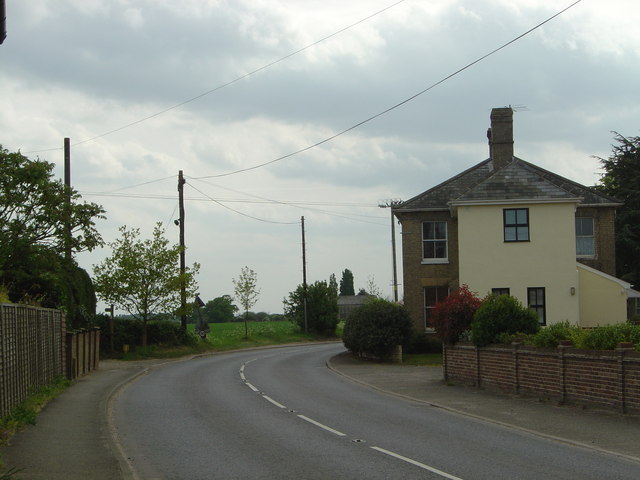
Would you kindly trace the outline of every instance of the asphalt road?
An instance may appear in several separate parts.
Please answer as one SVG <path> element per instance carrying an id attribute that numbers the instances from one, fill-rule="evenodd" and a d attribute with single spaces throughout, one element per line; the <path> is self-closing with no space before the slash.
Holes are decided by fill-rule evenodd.
<path id="1" fill-rule="evenodd" d="M 464 416 L 453 414 L 431 406 L 383 394 L 353 383 L 326 368 L 327 359 L 344 350 L 343 345 L 328 344 L 238 352 L 175 363 L 153 370 L 122 391 L 114 404 L 111 421 L 137 479 L 158 479 L 414 479 L 639 479 L 638 464 L 609 455 L 570 446 Z"/>

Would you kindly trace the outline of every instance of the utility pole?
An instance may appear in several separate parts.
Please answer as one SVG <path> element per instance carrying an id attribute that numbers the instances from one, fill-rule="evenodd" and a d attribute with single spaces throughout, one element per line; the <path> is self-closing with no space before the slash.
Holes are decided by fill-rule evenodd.
<path id="1" fill-rule="evenodd" d="M 64 138 L 64 181 L 67 188 L 66 196 L 65 237 L 65 258 L 69 263 L 71 260 L 71 186 L 71 170 L 70 147 L 70 138 Z"/>
<path id="2" fill-rule="evenodd" d="M 181 291 L 181 327 L 185 332 L 187 328 L 186 303 L 186 293 L 185 276 L 186 272 L 185 257 L 185 220 L 184 197 L 184 187 L 185 181 L 183 177 L 183 171 L 180 169 L 178 176 L 179 209 L 179 231 L 180 259 Z"/>
<path id="3" fill-rule="evenodd" d="M 397 206 L 403 202 L 399 199 L 390 199 L 379 203 L 379 208 L 390 208 L 391 216 L 391 230 L 392 252 L 393 278 L 393 286 L 394 300 L 397 304 L 398 300 L 398 293 L 397 270 L 396 254 L 395 233 L 395 228 L 394 215 L 393 208 Z"/>
<path id="4" fill-rule="evenodd" d="M 305 233 L 304 216 L 301 217 L 302 239 L 302 249 L 303 271 L 303 297 L 304 319 L 304 328 L 305 334 L 308 330 L 307 305 L 307 291 L 306 268 L 306 254 Z"/>
<path id="5" fill-rule="evenodd" d="M 109 330 L 110 332 L 110 352 L 113 356 L 114 352 L 114 304 L 110 304 L 110 307 L 106 308 L 105 307 L 105 312 L 109 312 L 110 314 Z"/>

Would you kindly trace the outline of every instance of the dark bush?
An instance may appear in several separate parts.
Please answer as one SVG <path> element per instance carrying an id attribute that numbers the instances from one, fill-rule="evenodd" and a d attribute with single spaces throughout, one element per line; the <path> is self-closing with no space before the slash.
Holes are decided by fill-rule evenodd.
<path id="1" fill-rule="evenodd" d="M 434 335 L 432 334 L 422 332 L 420 333 L 413 331 L 410 339 L 404 347 L 403 345 L 403 352 L 410 354 L 442 353 L 442 341 Z"/>
<path id="2" fill-rule="evenodd" d="M 373 300 L 353 310 L 346 319 L 343 334 L 343 341 L 346 348 L 358 355 L 368 354 L 381 358 L 386 358 L 391 354 L 394 346 L 399 345 L 407 345 L 411 338 L 412 332 L 412 322 L 407 311 L 403 306 L 380 299 Z"/>
<path id="3" fill-rule="evenodd" d="M 536 333 L 540 329 L 537 313 L 525 307 L 514 297 L 507 295 L 490 295 L 483 300 L 481 305 L 475 313 L 471 328 L 471 336 L 473 343 L 479 346 L 484 346 L 496 342 L 497 336 L 502 333 L 512 334 L 521 332 L 525 334 Z"/>
<path id="4" fill-rule="evenodd" d="M 148 321 L 147 328 L 147 341 L 149 345 L 177 346 L 182 345 L 192 345 L 197 339 L 193 334 L 183 331 L 180 323 L 168 320 Z M 125 344 L 130 346 L 131 349 L 141 345 L 142 333 L 143 327 L 142 322 L 135 319 L 129 318 L 116 317 L 114 320 L 114 351 L 118 353 L 122 352 Z M 96 326 L 100 327 L 101 331 L 101 352 L 106 353 L 110 353 L 110 327 L 109 322 L 111 318 L 107 315 L 101 314 L 96 316 Z"/>

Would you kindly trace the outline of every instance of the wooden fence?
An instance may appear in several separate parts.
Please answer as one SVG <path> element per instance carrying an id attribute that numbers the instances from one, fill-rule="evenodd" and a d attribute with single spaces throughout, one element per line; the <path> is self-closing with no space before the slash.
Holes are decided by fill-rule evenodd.
<path id="1" fill-rule="evenodd" d="M 0 417 L 6 416 L 30 394 L 33 390 L 51 383 L 57 376 L 66 375 L 68 379 L 73 379 L 98 367 L 99 330 L 72 333 L 66 333 L 64 313 L 58 310 L 11 304 L 0 304 Z"/>
<path id="2" fill-rule="evenodd" d="M 640 353 L 634 351 L 631 345 L 622 343 L 616 351 L 592 351 L 575 349 L 568 345 L 562 345 L 555 349 L 530 347 L 515 343 L 511 345 L 499 345 L 480 348 L 473 345 L 459 344 L 452 346 L 445 346 L 443 364 L 445 379 L 488 389 L 549 399 L 562 403 L 589 405 L 631 413 L 640 413 Z"/>

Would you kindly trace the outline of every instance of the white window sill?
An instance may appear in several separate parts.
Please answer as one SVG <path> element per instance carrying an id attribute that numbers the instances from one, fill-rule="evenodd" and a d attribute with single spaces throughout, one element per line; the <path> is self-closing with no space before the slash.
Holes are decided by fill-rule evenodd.
<path id="1" fill-rule="evenodd" d="M 449 262 L 448 258 L 440 258 L 436 259 L 423 259 L 420 263 L 424 265 L 431 264 L 448 264 Z"/>

